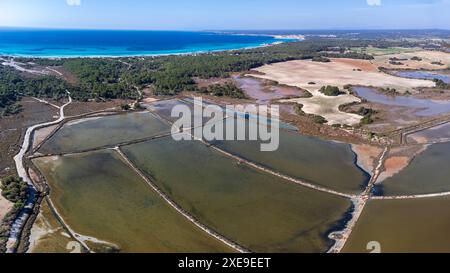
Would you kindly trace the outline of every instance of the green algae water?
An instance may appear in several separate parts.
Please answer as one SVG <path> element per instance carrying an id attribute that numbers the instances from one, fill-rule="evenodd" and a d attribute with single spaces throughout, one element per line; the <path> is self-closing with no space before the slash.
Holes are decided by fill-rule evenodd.
<path id="1" fill-rule="evenodd" d="M 450 240 L 449 236 L 450 224 L 450 198 L 446 197 L 435 198 L 400 200 L 373 200 L 368 203 L 345 246 L 344 252 L 358 252 L 368 253 L 367 244 L 372 241 L 380 242 L 381 247 L 381 252 L 385 253 L 398 252 L 434 252 L 442 252 L 446 253 L 450 252 Z"/>
<path id="2" fill-rule="evenodd" d="M 136 174 L 122 161 L 117 153 L 113 151 L 101 151 L 90 153 L 60 157 L 40 158 L 33 161 L 44 175 L 51 187 L 51 199 L 64 219 L 75 232 L 117 245 L 122 252 L 231 252 L 229 248 L 217 240 L 211 237 L 191 223 L 169 206 Z M 90 245 L 97 251 L 106 251 L 92 242 Z"/>
<path id="3" fill-rule="evenodd" d="M 450 168 L 448 168 L 450 160 L 450 143 L 443 143 L 441 144 L 434 144 L 427 148 L 427 150 L 417 156 L 410 164 L 410 165 L 400 172 L 392 177 L 387 179 L 382 183 L 384 195 L 402 195 L 421 194 L 445 192 L 450 191 Z"/>
<path id="4" fill-rule="evenodd" d="M 104 146 L 147 137 L 164 133 L 170 132 L 170 127 L 165 123 L 160 120 L 153 115 L 147 112 L 142 112 L 138 113 L 132 113 L 102 117 L 90 118 L 70 122 L 66 124 L 42 146 L 39 152 L 45 154 L 56 154 L 77 152 Z"/>
<path id="5" fill-rule="evenodd" d="M 226 151 L 274 170 L 308 182 L 341 191 L 352 193 L 358 193 L 362 191 L 369 178 L 367 174 L 356 165 L 356 156 L 351 149 L 350 145 L 341 143 L 320 140 L 316 138 L 303 136 L 296 132 L 285 130 L 280 130 L 280 146 L 276 151 L 270 152 L 260 152 L 261 141 L 214 141 L 213 144 Z"/>
<path id="6" fill-rule="evenodd" d="M 328 231 L 336 225 L 351 205 L 349 200 L 305 188 L 274 176 L 263 173 L 241 164 L 215 151 L 198 141 L 185 141 L 177 142 L 169 137 L 123 147 L 124 153 L 165 192 L 182 207 L 206 225 L 243 246 L 255 252 L 325 252 L 332 244 L 327 237 Z"/>

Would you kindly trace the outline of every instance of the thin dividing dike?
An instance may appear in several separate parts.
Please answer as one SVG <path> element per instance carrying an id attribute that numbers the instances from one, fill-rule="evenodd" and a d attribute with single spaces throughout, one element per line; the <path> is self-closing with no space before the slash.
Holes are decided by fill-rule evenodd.
<path id="1" fill-rule="evenodd" d="M 40 158 L 33 161 L 44 175 L 51 187 L 51 198 L 57 210 L 69 226 L 77 233 L 116 245 L 124 252 L 232 252 L 230 248 L 207 234 L 188 221 L 171 208 L 135 173 L 126 165 L 114 151 L 99 151 L 55 158 Z M 98 248 L 93 251 L 105 251 L 105 248 Z M 93 243 L 88 241 L 88 245 Z"/>
<path id="2" fill-rule="evenodd" d="M 128 146 L 122 148 L 125 155 L 173 200 L 201 222 L 226 237 L 254 252 L 325 252 L 331 244 L 327 237 L 329 231 L 342 217 L 350 206 L 350 200 L 305 188 L 280 178 L 262 173 L 220 154 L 198 141 L 177 142 L 168 137 Z"/>

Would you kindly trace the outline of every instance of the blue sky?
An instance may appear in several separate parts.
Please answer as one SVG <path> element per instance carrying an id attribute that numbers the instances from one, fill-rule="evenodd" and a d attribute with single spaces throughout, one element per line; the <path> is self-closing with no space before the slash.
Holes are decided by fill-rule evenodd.
<path id="1" fill-rule="evenodd" d="M 450 0 L 125 0 L 0 0 L 0 26 L 59 28 L 124 29 L 187 30 L 226 29 L 375 29 L 434 28 L 450 29 Z"/>

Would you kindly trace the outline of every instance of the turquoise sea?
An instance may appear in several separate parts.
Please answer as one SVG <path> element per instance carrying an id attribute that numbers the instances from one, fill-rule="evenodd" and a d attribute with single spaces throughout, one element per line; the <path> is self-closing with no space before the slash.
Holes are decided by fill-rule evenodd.
<path id="1" fill-rule="evenodd" d="M 257 47 L 274 43 L 292 41 L 287 39 L 280 39 L 267 35 L 238 35 L 210 32 L 162 31 L 133 31 L 111 30 L 70 30 L 16 29 L 0 29 L 0 55 L 32 57 L 97 57 L 142 56 L 194 53 L 239 49 Z"/>

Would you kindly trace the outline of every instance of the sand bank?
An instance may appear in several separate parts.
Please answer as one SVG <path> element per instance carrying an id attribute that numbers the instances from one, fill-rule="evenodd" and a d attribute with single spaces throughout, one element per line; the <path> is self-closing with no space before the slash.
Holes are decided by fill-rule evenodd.
<path id="1" fill-rule="evenodd" d="M 373 171 L 375 168 L 379 158 L 383 150 L 382 148 L 374 146 L 366 145 L 352 145 L 352 149 L 357 155 L 357 165 L 372 176 L 373 176 Z"/>

